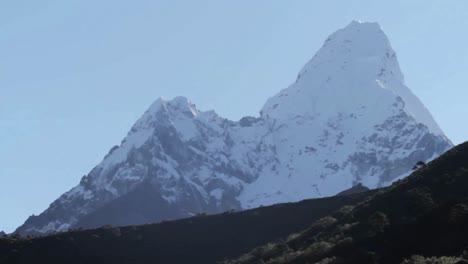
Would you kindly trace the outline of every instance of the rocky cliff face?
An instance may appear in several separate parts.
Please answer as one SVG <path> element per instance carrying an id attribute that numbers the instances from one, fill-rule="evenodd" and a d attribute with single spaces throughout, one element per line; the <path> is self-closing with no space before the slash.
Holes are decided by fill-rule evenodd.
<path id="1" fill-rule="evenodd" d="M 39 234 L 79 227 L 93 227 L 108 224 L 119 225 L 138 224 L 185 217 L 204 212 L 211 213 L 333 195 L 360 183 L 371 188 L 388 185 L 393 181 L 407 175 L 418 161 L 428 161 L 440 155 L 452 146 L 427 110 L 415 95 L 405 85 L 396 56 L 379 24 L 353 22 L 331 35 L 311 61 L 306 64 L 293 84 L 269 99 L 257 117 L 245 117 L 236 122 L 222 118 L 212 111 L 201 112 L 187 98 L 177 97 L 169 101 L 159 98 L 135 124 L 120 145 L 112 148 L 108 155 L 75 187 L 61 196 L 42 215 L 30 217 L 17 231 L 23 234 Z"/>

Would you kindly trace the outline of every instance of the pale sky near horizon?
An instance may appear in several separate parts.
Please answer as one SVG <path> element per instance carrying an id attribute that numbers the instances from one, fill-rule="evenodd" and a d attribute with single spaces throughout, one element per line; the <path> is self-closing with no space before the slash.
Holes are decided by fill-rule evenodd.
<path id="1" fill-rule="evenodd" d="M 468 117 L 466 78 L 468 70 L 468 1 L 439 1 L 421 0 L 377 1 L 373 0 L 285 1 L 230 1 L 210 0 L 188 1 L 58 0 L 16 0 L 0 2 L 0 230 L 11 232 L 32 214 L 39 214 L 60 195 L 79 183 L 80 178 L 100 162 L 109 149 L 120 142 L 137 119 L 156 98 L 183 95 L 189 98 L 202 110 L 214 109 L 222 116 L 236 120 L 245 115 L 257 115 L 265 100 L 293 82 L 300 68 L 311 58 L 329 35 L 354 19 L 379 23 L 388 36 L 397 54 L 408 86 L 424 103 L 449 138 L 456 144 L 468 140 Z"/>

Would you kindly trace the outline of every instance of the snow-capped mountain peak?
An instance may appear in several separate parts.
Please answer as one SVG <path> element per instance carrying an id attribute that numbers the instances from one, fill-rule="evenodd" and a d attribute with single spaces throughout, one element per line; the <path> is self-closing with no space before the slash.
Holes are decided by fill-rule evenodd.
<path id="1" fill-rule="evenodd" d="M 150 107 L 147 111 L 147 113 L 153 114 L 158 112 L 162 110 L 168 112 L 172 116 L 178 115 L 180 113 L 188 117 L 194 117 L 199 114 L 199 110 L 195 107 L 197 106 L 191 102 L 188 98 L 182 96 L 178 96 L 171 100 L 167 100 L 162 97 L 158 98 Z"/>
<path id="2" fill-rule="evenodd" d="M 157 99 L 135 124 L 120 145 L 113 148 L 95 168 L 81 180 L 80 184 L 60 197 L 40 216 L 32 216 L 17 230 L 22 234 L 38 234 L 78 227 L 92 227 L 108 224 L 116 225 L 139 224 L 189 216 L 202 212 L 212 213 L 332 195 L 358 184 L 373 188 L 386 185 L 406 175 L 418 161 L 427 161 L 436 157 L 452 146 L 422 103 L 405 85 L 396 55 L 387 37 L 378 24 L 355 21 L 331 35 L 313 58 L 303 67 L 294 83 L 269 99 L 260 112 L 260 117 L 245 117 L 236 122 L 219 117 L 214 111 L 201 112 L 186 97 L 177 97 L 171 100 Z"/>
<path id="3" fill-rule="evenodd" d="M 200 112 L 192 102 L 185 97 L 180 96 L 174 98 L 171 100 L 167 100 L 161 97 L 156 100 L 136 123 L 132 127 L 127 136 L 125 137 L 120 146 L 115 146 L 105 158 L 101 164 L 102 167 L 106 167 L 112 164 L 117 164 L 126 160 L 130 151 L 139 148 L 149 140 L 151 139 L 157 126 L 165 125 L 174 128 L 187 139 L 192 138 L 195 134 L 193 120 Z"/>
<path id="4" fill-rule="evenodd" d="M 320 73 L 324 71 L 329 74 L 329 70 L 341 71 L 346 70 L 350 71 L 357 67 L 354 72 L 358 73 L 360 79 L 373 79 L 380 78 L 384 75 L 389 75 L 403 82 L 403 76 L 399 68 L 395 53 L 391 47 L 388 38 L 381 28 L 378 23 L 370 23 L 353 21 L 346 27 L 337 31 L 329 36 L 321 48 L 316 54 L 312 60 L 308 62 L 300 72 L 299 76 L 302 77 L 309 71 Z"/>
<path id="5" fill-rule="evenodd" d="M 353 21 L 346 27 L 330 35 L 317 53 L 301 70 L 295 83 L 268 100 L 261 112 L 262 116 L 277 119 L 290 119 L 300 116 L 309 116 L 321 119 L 325 122 L 338 113 L 356 113 L 368 110 L 366 124 L 375 124 L 385 115 L 395 102 L 402 100 L 406 112 L 428 127 L 432 133 L 443 135 L 442 131 L 422 103 L 404 84 L 404 78 L 399 66 L 396 53 L 392 48 L 388 39 L 378 23 L 373 23 Z M 374 105 L 379 105 L 379 107 L 368 107 Z"/>

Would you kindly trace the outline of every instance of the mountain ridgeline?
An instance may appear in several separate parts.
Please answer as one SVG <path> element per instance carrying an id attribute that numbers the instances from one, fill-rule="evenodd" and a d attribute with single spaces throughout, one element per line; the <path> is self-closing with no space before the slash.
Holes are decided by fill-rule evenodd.
<path id="1" fill-rule="evenodd" d="M 79 228 L 91 228 L 109 224 L 116 226 L 142 224 L 187 217 L 202 213 L 210 214 L 315 198 L 331 196 L 359 184 L 371 188 L 384 187 L 408 175 L 414 165 L 419 161 L 429 161 L 453 147 L 420 100 L 405 86 L 395 51 L 391 47 L 388 39 L 378 24 L 354 22 L 331 35 L 312 59 L 303 67 L 294 83 L 267 100 L 258 117 L 245 117 L 236 122 L 220 117 L 213 111 L 201 111 L 185 97 L 177 97 L 169 101 L 161 98 L 154 102 L 132 128 L 120 145 L 113 148 L 89 174 L 83 177 L 78 185 L 58 198 L 40 215 L 31 217 L 16 230 L 20 235 L 42 234 Z"/>
<path id="2" fill-rule="evenodd" d="M 116 227 L 106 226 L 98 229 L 82 230 L 74 230 L 35 238 L 13 237 L 0 239 L 0 263 L 14 264 L 29 263 L 47 263 L 51 264 L 60 263 L 74 264 L 93 263 L 131 264 L 160 263 L 168 264 L 175 263 L 192 263 L 215 264 L 222 260 L 235 257 L 247 252 L 253 248 L 272 241 L 276 241 L 286 237 L 291 233 L 298 232 L 308 227 L 312 222 L 321 218 L 344 206 L 352 204 L 362 200 L 371 193 L 361 193 L 355 195 L 306 200 L 296 203 L 280 204 L 237 212 L 229 211 L 220 214 L 207 216 L 203 214 L 184 219 L 164 222 L 157 224 L 136 226 Z"/>

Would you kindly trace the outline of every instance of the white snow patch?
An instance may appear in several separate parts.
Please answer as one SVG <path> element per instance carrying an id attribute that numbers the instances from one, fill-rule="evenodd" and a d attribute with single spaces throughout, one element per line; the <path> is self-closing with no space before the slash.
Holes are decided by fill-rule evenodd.
<path id="1" fill-rule="evenodd" d="M 217 200 L 221 200 L 221 199 L 223 196 L 224 190 L 219 188 L 218 188 L 216 189 L 215 189 L 210 192 L 210 196 L 214 197 Z"/>

